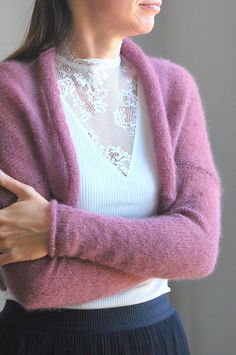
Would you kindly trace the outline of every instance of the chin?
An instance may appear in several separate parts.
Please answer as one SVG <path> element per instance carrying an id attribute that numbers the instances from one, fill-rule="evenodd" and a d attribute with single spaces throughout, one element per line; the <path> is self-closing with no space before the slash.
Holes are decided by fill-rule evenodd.
<path id="1" fill-rule="evenodd" d="M 134 36 L 137 35 L 135 36 L 147 34 L 151 32 L 153 29 L 153 27 L 148 27 L 150 28 L 146 28 L 141 30 L 132 36 Z"/>
<path id="2" fill-rule="evenodd" d="M 148 28 L 147 28 L 141 32 L 140 31 L 140 35 L 149 33 L 153 30 L 153 26 Z"/>
<path id="3" fill-rule="evenodd" d="M 140 26 L 140 25 L 131 31 L 129 31 L 129 36 L 136 36 L 145 34 L 149 33 L 153 30 L 154 26 L 154 23 L 150 24 L 150 23 L 148 24 L 144 24 L 146 25 Z"/>

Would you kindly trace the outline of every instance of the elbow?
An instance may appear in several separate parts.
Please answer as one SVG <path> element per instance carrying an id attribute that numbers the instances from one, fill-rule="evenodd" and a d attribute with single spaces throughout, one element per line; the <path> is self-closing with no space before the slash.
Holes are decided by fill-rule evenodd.
<path id="1" fill-rule="evenodd" d="M 17 299 L 24 308 L 29 311 L 34 310 L 49 308 L 53 307 L 52 296 L 51 294 L 47 293 L 48 294 L 36 293 L 37 292 L 32 293 L 28 292 L 30 293 L 18 295 Z"/>
<path id="2" fill-rule="evenodd" d="M 187 273 L 186 278 L 193 279 L 201 279 L 206 277 L 212 274 L 215 270 L 217 264 L 219 252 L 218 244 L 213 245 L 209 243 L 203 244 L 205 245 L 200 245 L 200 247 L 198 251 L 199 252 L 195 254 L 195 257 L 190 257 L 189 260 L 189 269 Z"/>
<path id="3" fill-rule="evenodd" d="M 198 264 L 199 269 L 198 278 L 203 278 L 208 276 L 212 274 L 215 270 L 218 261 L 220 249 L 220 242 L 221 238 L 222 226 L 220 218 L 220 210 L 218 210 L 218 218 L 216 218 L 216 222 L 208 232 L 203 233 L 202 238 L 203 242 L 198 244 L 199 247 L 198 252 L 198 260 L 200 260 L 199 265 Z"/>
<path id="4" fill-rule="evenodd" d="M 216 267 L 218 259 L 219 253 L 219 244 L 215 238 L 206 237 L 205 233 L 201 233 L 201 241 L 200 240 L 196 243 L 186 250 L 187 248 L 179 250 L 178 257 L 175 258 L 175 262 L 173 262 L 174 258 L 168 261 L 172 265 L 170 273 L 170 267 L 163 276 L 171 280 L 191 280 L 204 278 L 212 274 Z"/>
<path id="5" fill-rule="evenodd" d="M 197 279 L 198 278 L 204 278 L 212 274 L 215 270 L 217 264 L 219 252 L 218 248 L 215 248 L 212 252 L 208 254 L 204 261 L 200 266 L 199 264 L 199 271 Z"/>
<path id="6" fill-rule="evenodd" d="M 19 290 L 12 290 L 17 300 L 25 309 L 29 311 L 32 310 L 36 310 L 41 308 L 45 308 L 45 297 L 43 297 L 35 292 L 31 292 L 28 288 L 28 292 L 22 291 L 23 292 L 19 292 Z"/>
<path id="7" fill-rule="evenodd" d="M 23 297 L 19 299 L 19 301 L 22 306 L 23 307 L 27 310 L 29 311 L 36 310 L 40 308 L 40 302 L 39 304 L 37 299 L 35 299 L 27 297 Z"/>

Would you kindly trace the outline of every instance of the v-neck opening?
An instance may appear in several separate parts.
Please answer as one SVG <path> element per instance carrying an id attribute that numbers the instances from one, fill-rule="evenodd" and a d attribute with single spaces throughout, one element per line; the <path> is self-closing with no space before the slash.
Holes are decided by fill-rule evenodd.
<path id="1" fill-rule="evenodd" d="M 137 86 L 137 105 L 136 109 L 135 126 L 135 130 L 132 149 L 131 157 L 130 162 L 128 169 L 127 175 L 123 174 L 120 170 L 120 169 L 115 166 L 116 165 L 112 163 L 112 161 L 107 158 L 99 149 L 98 145 L 89 137 L 88 132 L 88 131 L 78 119 L 78 124 L 81 128 L 82 132 L 86 138 L 93 149 L 96 149 L 97 154 L 105 161 L 106 161 L 106 164 L 116 171 L 121 177 L 122 178 L 130 180 L 132 179 L 132 174 L 135 163 L 135 156 L 137 149 L 137 136 L 139 132 L 140 126 L 137 126 L 140 124 L 139 119 L 140 119 L 139 100 L 139 96 L 140 88 L 139 83 L 139 79 L 138 77 Z M 72 115 L 76 115 L 75 113 L 68 103 L 64 98 L 62 104 L 62 98 L 61 100 L 61 104 L 63 109 L 63 104 L 65 104 L 68 110 L 69 111 L 70 111 Z M 61 99 L 61 94 L 60 97 Z"/>
<path id="2" fill-rule="evenodd" d="M 176 180 L 172 178 L 176 173 L 170 131 L 169 131 L 167 115 L 158 72 L 158 59 L 148 56 L 131 38 L 127 37 L 122 40 L 121 53 L 134 67 L 144 87 L 145 98 L 148 106 L 148 113 L 151 117 L 152 132 L 154 141 L 155 157 L 155 164 L 160 176 L 160 200 L 164 198 L 163 203 L 169 204 L 176 196 Z M 59 88 L 57 84 L 57 77 L 55 65 L 56 61 L 55 46 L 41 53 L 39 61 L 39 68 L 42 81 L 39 83 L 47 106 L 47 118 L 55 130 L 55 134 L 63 156 L 66 171 L 61 178 L 63 182 L 67 187 L 67 191 L 56 191 L 62 201 L 76 207 L 80 188 L 80 172 L 76 161 L 77 156 L 70 138 L 70 134 L 61 102 Z M 48 176 L 51 190 L 53 195 L 54 187 L 53 178 L 56 177 L 57 173 L 55 170 L 55 174 Z"/>

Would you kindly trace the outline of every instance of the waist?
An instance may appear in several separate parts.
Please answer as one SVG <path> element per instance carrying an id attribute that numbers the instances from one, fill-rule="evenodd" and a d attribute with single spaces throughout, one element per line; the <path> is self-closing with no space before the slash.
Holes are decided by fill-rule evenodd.
<path id="1" fill-rule="evenodd" d="M 148 301 L 157 297 L 165 293 L 170 292 L 171 289 L 168 285 L 168 279 L 150 278 L 124 291 L 108 296 L 93 300 L 85 303 L 73 304 L 65 304 L 61 305 L 60 308 L 73 309 L 89 309 L 108 308 L 126 306 L 144 302 Z M 18 301 L 10 289 L 8 288 L 4 293 L 5 300 L 11 300 Z M 54 309 L 52 306 L 50 309 Z M 59 307 L 54 307 L 58 309 Z"/>
<path id="2" fill-rule="evenodd" d="M 61 309 L 49 310 L 45 309 L 39 310 L 27 310 L 19 303 L 13 300 L 7 300 L 3 309 L 0 314 L 0 322 L 4 322 L 13 324 L 16 323 L 21 326 L 56 328 L 78 328 L 85 331 L 94 330 L 113 330 L 126 329 L 150 325 L 159 322 L 172 314 L 175 310 L 170 303 L 168 293 L 166 293 L 149 301 L 128 306 L 110 308 L 94 309 Z"/>

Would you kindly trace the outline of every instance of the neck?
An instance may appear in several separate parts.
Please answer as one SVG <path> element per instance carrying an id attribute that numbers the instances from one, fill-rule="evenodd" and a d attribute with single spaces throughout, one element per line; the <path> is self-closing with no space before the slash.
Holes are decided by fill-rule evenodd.
<path id="1" fill-rule="evenodd" d="M 107 59 L 112 59 L 116 58 L 120 55 L 120 51 L 122 43 L 122 39 L 116 39 L 111 40 L 102 38 L 102 39 L 98 38 L 94 38 L 90 36 L 83 37 L 83 35 L 77 35 L 76 33 L 72 33 L 74 34 L 65 41 L 71 53 L 74 58 L 79 58 L 84 59 L 88 58 Z"/>
<path id="2" fill-rule="evenodd" d="M 73 28 L 71 33 L 68 37 L 68 47 L 74 58 L 79 58 L 83 59 L 90 58 L 112 59 L 118 57 L 120 53 L 120 50 L 123 38 L 120 32 L 114 29 L 113 23 L 109 24 L 109 21 L 105 21 L 103 13 L 99 11 L 96 6 L 92 6 L 86 1 L 68 0 L 73 16 Z"/>

